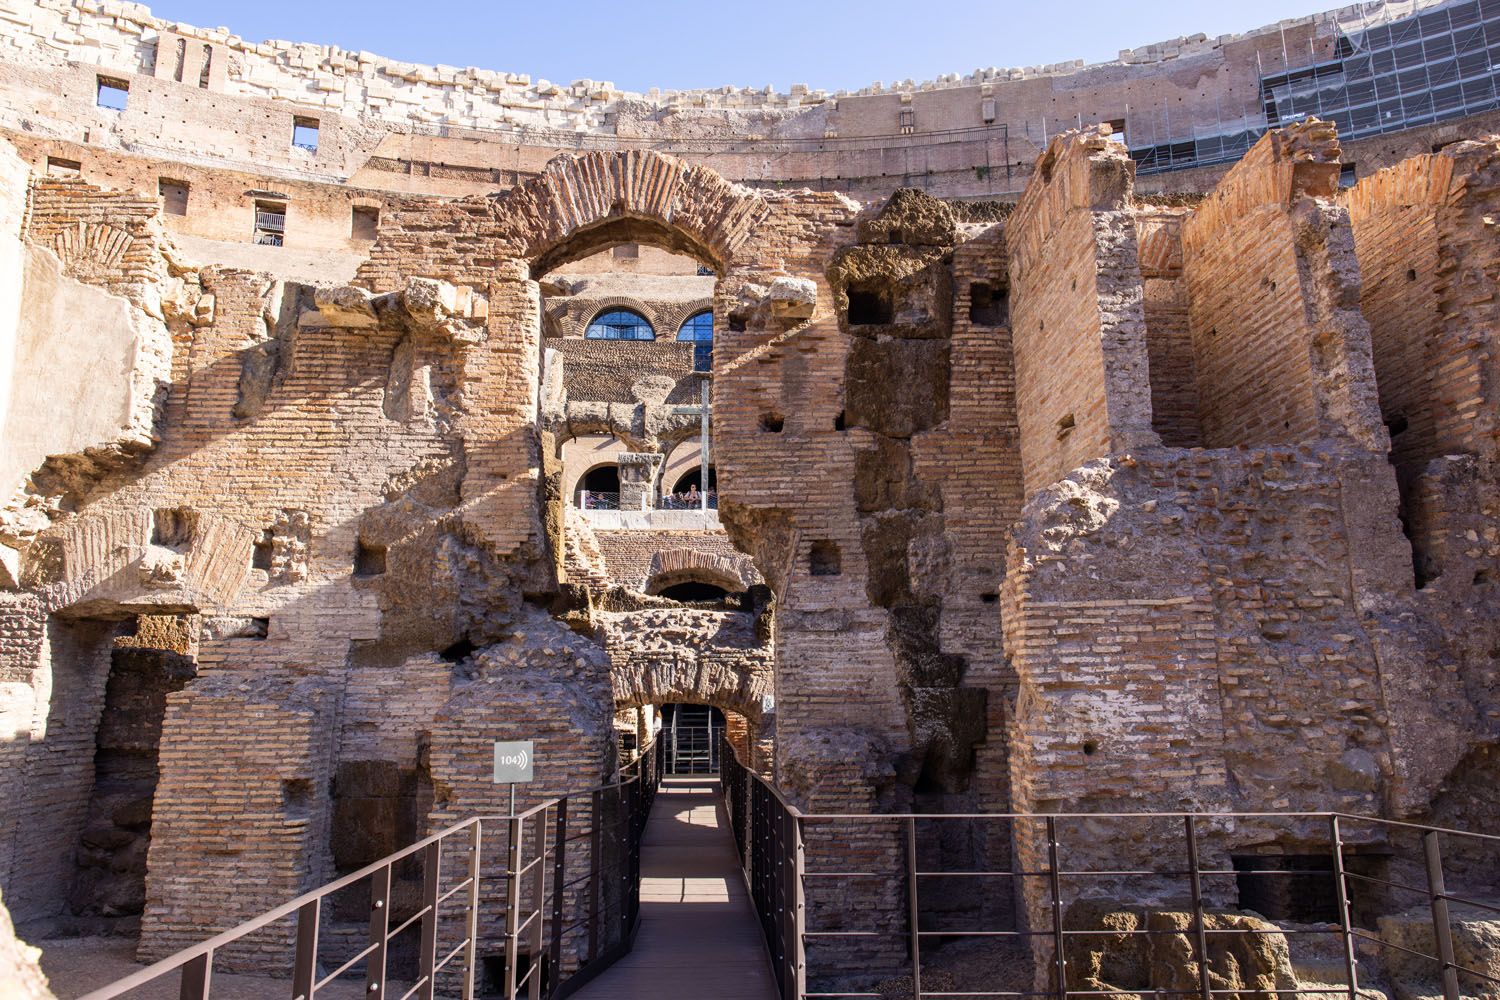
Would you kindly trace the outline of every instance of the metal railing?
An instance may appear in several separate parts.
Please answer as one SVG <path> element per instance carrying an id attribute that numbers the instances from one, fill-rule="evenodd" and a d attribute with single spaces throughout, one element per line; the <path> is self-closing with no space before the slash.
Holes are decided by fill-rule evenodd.
<path id="1" fill-rule="evenodd" d="M 210 1000 L 216 955 L 252 953 L 257 975 L 280 978 L 266 971 L 265 947 L 290 944 L 291 958 L 286 995 L 296 1000 L 315 1000 L 321 991 L 363 968 L 365 996 L 381 1000 L 431 1000 L 439 996 L 501 996 L 508 1000 L 565 997 L 629 950 L 639 918 L 641 837 L 662 775 L 663 747 L 654 743 L 603 786 L 554 798 L 515 814 L 470 818 L 80 998 L 84 1000 L 110 1000 L 178 974 L 181 1000 Z M 330 938 L 327 916 L 344 912 L 363 883 L 368 887 L 368 926 L 364 946 L 337 964 L 323 952 Z M 416 957 L 403 974 L 391 971 L 398 938 L 416 934 Z M 420 883 L 420 898 L 410 913 L 400 911 L 399 882 Z M 455 872 L 445 864 L 456 855 L 460 860 Z M 486 947 L 500 952 L 492 958 L 481 954 Z M 494 859 L 485 859 L 493 840 Z"/>
<path id="2" fill-rule="evenodd" d="M 643 498 L 645 505 L 638 509 L 645 510 L 683 510 L 718 509 L 718 494 L 716 490 L 711 490 L 704 494 L 672 493 L 657 497 L 649 494 Z M 621 494 L 615 491 L 579 490 L 575 497 L 575 506 L 581 510 L 621 510 Z"/>
<path id="3" fill-rule="evenodd" d="M 1360 954 L 1425 964 L 1447 1000 L 1500 985 L 1490 971 L 1457 962 L 1450 903 L 1500 915 L 1497 899 L 1464 898 L 1447 888 L 1453 868 L 1491 880 L 1500 870 L 1500 837 L 1343 813 L 806 814 L 740 761 L 726 740 L 721 752 L 721 791 L 782 999 L 885 997 L 895 977 L 903 997 L 1008 997 L 1195 996 L 1201 999 L 1307 995 L 1360 997 Z M 1226 948 L 1264 934 L 1334 938 L 1343 982 L 1225 984 Z M 1165 988 L 1159 983 L 1104 984 L 1082 978 L 1089 941 L 1137 939 L 1173 937 L 1187 988 Z M 978 939 L 1017 946 L 1045 971 L 1046 989 L 1001 989 L 988 982 L 951 982 L 941 959 L 944 945 Z M 1237 897 L 1247 886 L 1284 885 L 1283 878 L 1304 894 L 1328 894 L 1332 919 L 1269 927 L 1224 919 L 1225 911 L 1243 912 Z M 1067 906 L 1102 890 L 1123 907 L 1177 890 L 1179 901 L 1149 907 L 1187 914 L 1186 926 L 1155 927 L 1143 919 L 1136 929 L 1069 925 Z M 1254 830 L 1257 845 L 1264 830 L 1277 829 L 1292 843 L 1326 850 L 1327 868 L 1303 871 L 1276 866 L 1275 856 L 1241 855 L 1222 865 L 1233 831 Z M 1002 892 L 995 882 L 1012 886 L 1024 916 L 987 927 L 949 925 L 962 883 L 978 884 L 990 903 Z M 1005 833 L 991 867 L 944 867 L 939 845 L 996 825 Z M 1407 936 L 1401 944 L 1371 931 L 1377 918 L 1417 907 L 1430 914 L 1432 953 Z M 1065 832 L 1091 844 L 1088 854 L 1070 862 L 1063 845 Z M 923 987 L 924 973 L 943 974 L 939 987 Z"/>

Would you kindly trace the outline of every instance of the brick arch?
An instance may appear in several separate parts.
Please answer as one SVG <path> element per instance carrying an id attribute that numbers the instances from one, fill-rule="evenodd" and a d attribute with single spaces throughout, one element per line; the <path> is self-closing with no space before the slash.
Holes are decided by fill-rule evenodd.
<path id="1" fill-rule="evenodd" d="M 660 310 L 661 325 L 657 327 L 658 339 L 675 340 L 682 325 L 688 318 L 702 312 L 712 313 L 714 300 L 710 297 L 687 303 L 675 304 Z M 668 329 L 669 333 L 664 335 L 662 331 Z"/>
<path id="2" fill-rule="evenodd" d="M 653 554 L 645 588 L 646 594 L 656 594 L 666 587 L 685 582 L 699 582 L 721 587 L 730 592 L 744 590 L 761 581 L 748 555 L 738 554 L 732 556 L 688 548 L 659 550 Z"/>
<path id="3" fill-rule="evenodd" d="M 729 182 L 713 170 L 650 150 L 564 154 L 551 160 L 538 177 L 493 199 L 492 209 L 506 239 L 531 266 L 533 276 L 614 245 L 629 242 L 644 243 L 692 256 L 722 273 L 740 245 L 771 212 L 766 201 L 749 189 Z"/>
<path id="4" fill-rule="evenodd" d="M 52 527 L 37 538 L 28 551 L 22 567 L 22 583 L 38 592 L 47 610 L 81 612 L 91 608 L 127 610 L 134 613 L 224 610 L 232 606 L 248 576 L 257 533 L 230 519 L 206 511 L 192 510 L 196 522 L 190 542 L 179 551 L 152 544 L 154 510 L 132 508 L 86 514 Z"/>
<path id="5" fill-rule="evenodd" d="M 611 675 L 616 711 L 648 705 L 683 704 L 709 705 L 723 711 L 738 713 L 756 726 L 762 721 L 767 696 L 772 694 L 771 670 L 755 671 L 736 669 L 726 663 L 694 662 L 678 658 L 663 657 L 645 665 L 613 670 Z"/>
<path id="6" fill-rule="evenodd" d="M 663 340 L 660 313 L 638 298 L 624 295 L 613 295 L 590 301 L 585 308 L 580 309 L 577 327 L 580 336 L 586 336 L 588 326 L 597 318 L 606 312 L 621 309 L 633 312 L 645 319 L 652 327 L 656 340 Z"/>

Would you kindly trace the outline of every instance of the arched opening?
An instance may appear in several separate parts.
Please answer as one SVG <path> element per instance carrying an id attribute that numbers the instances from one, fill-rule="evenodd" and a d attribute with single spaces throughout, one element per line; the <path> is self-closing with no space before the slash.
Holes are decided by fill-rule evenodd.
<path id="1" fill-rule="evenodd" d="M 711 371 L 713 354 L 713 319 L 711 311 L 705 310 L 694 314 L 684 321 L 677 334 L 677 340 L 694 343 L 694 355 L 695 371 Z"/>
<path id="2" fill-rule="evenodd" d="M 617 308 L 600 312 L 588 325 L 585 332 L 585 339 L 600 340 L 650 341 L 656 338 L 654 329 L 646 318 L 633 310 Z"/>
<path id="3" fill-rule="evenodd" d="M 680 475 L 669 491 L 674 494 L 686 494 L 693 489 L 702 493 L 704 487 L 701 468 L 694 468 Z M 711 495 L 717 492 L 716 468 L 709 464 L 707 490 Z M 711 507 L 716 505 L 711 502 Z"/>
<path id="4" fill-rule="evenodd" d="M 729 591 L 715 584 L 697 581 L 685 581 L 662 588 L 657 595 L 658 596 L 682 602 L 724 602 L 729 596 Z"/>
<path id="5" fill-rule="evenodd" d="M 594 467 L 585 473 L 579 481 L 579 486 L 575 496 L 575 503 L 579 509 L 610 510 L 619 508 L 620 478 L 618 465 L 612 463 Z"/>

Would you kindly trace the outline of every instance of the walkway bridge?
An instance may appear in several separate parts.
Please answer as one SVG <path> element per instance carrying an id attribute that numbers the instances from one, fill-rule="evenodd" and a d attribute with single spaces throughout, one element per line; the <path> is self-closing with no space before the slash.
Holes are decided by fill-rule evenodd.
<path id="1" fill-rule="evenodd" d="M 512 815 L 473 818 L 82 998 L 324 997 L 540 1000 L 573 996 L 594 1000 L 812 1000 L 816 998 L 1001 998 L 1196 997 L 1200 1000 L 1280 1000 L 1282 996 L 1361 1000 L 1361 961 L 1396 958 L 1446 1000 L 1496 992 L 1500 958 L 1472 947 L 1474 914 L 1500 915 L 1495 897 L 1467 898 L 1447 887 L 1450 873 L 1467 880 L 1500 870 L 1500 837 L 1337 813 L 929 814 L 803 813 L 739 760 L 727 741 L 720 747 L 721 775 L 664 776 L 665 744 L 655 744 L 606 786 L 557 798 Z M 1106 984 L 1082 971 L 1102 936 L 1126 943 L 1133 937 L 1176 958 L 1172 984 Z M 1308 936 L 1327 961 L 1315 980 L 1238 982 L 1246 954 L 1267 954 L 1256 935 Z M 1164 917 L 1124 931 L 1074 926 L 1069 904 L 1104 893 L 1118 901 L 1173 898 Z M 1263 894 L 1286 889 L 1331 902 L 1327 919 L 1277 926 L 1236 914 L 1247 888 Z M 1326 865 L 1281 865 L 1270 855 L 1225 866 L 1225 832 L 1249 829 L 1281 830 Z M 247 955 L 265 954 L 267 941 L 292 953 L 291 969 L 251 992 L 215 989 L 215 958 L 244 969 Z M 329 902 L 368 892 L 370 918 L 365 947 L 337 956 L 322 929 Z M 977 871 L 943 864 L 943 844 L 977 843 L 980 829 L 996 834 L 1002 860 Z M 1375 914 L 1417 906 L 1419 926 L 1398 943 L 1376 930 Z M 1139 853 L 1100 864 L 1096 846 L 1125 830 L 1136 831 Z M 1021 909 L 989 925 L 972 922 L 998 899 Z M 417 878 L 421 901 L 401 904 L 392 881 Z"/>

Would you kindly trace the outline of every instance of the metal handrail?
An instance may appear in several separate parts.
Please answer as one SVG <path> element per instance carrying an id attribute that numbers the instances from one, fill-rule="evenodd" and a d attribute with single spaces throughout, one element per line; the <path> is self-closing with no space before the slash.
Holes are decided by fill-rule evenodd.
<path id="1" fill-rule="evenodd" d="M 1355 942 L 1398 950 L 1425 959 L 1441 972 L 1444 1000 L 1460 1000 L 1460 975 L 1495 983 L 1491 974 L 1456 962 L 1449 902 L 1493 910 L 1495 904 L 1463 897 L 1448 890 L 1439 839 L 1446 836 L 1489 847 L 1500 847 L 1500 836 L 1335 811 L 1309 812 L 907 813 L 808 813 L 789 801 L 775 785 L 744 765 L 727 738 L 721 750 L 721 790 L 745 877 L 783 1000 L 823 997 L 879 997 L 880 991 L 835 989 L 809 992 L 808 981 L 822 971 L 808 968 L 807 946 L 810 941 L 901 939 L 905 943 L 912 1000 L 936 997 L 1078 997 L 1139 995 L 1143 989 L 1069 990 L 1066 960 L 1067 940 L 1100 936 L 1101 930 L 1064 927 L 1064 883 L 1102 877 L 1141 876 L 1186 879 L 1192 919 L 1186 930 L 1107 931 L 1111 936 L 1186 936 L 1197 980 L 1194 989 L 1149 991 L 1207 999 L 1250 992 L 1298 995 L 1344 993 L 1352 1000 L 1360 995 Z M 1346 829 L 1357 824 L 1421 835 L 1421 866 L 1426 868 L 1426 887 L 1399 885 L 1427 897 L 1431 909 L 1436 955 L 1392 944 L 1355 926 L 1350 881 L 1381 881 L 1346 869 Z M 1346 982 L 1298 989 L 1228 988 L 1211 986 L 1209 941 L 1271 933 L 1339 936 Z M 923 989 L 923 941 L 948 938 L 1051 938 L 1050 989 L 1029 992 L 979 991 L 946 992 Z M 1331 879 L 1338 917 L 1331 929 L 1209 928 L 1204 878 L 1232 876 Z M 920 884 L 924 879 L 991 879 L 999 877 L 1042 879 L 1050 918 L 1038 929 L 935 928 L 923 926 Z M 1228 869 L 1206 865 L 1200 855 L 1205 821 L 1252 819 L 1322 824 L 1328 833 L 1329 870 Z M 1041 825 L 1043 863 L 992 871 L 935 871 L 917 864 L 922 826 L 954 822 L 998 821 Z M 1173 860 L 1170 870 L 1146 871 L 1116 865 L 1095 869 L 1062 865 L 1058 825 L 1069 820 L 1170 822 L 1179 824 L 1187 861 Z M 808 841 L 820 825 L 849 824 L 888 828 L 899 837 L 885 848 L 893 866 L 887 870 L 828 871 L 808 869 Z M 808 897 L 807 886 L 852 879 L 884 881 L 890 889 L 889 910 L 874 913 L 875 926 L 812 928 L 819 902 Z M 826 846 L 835 851 L 847 849 L 846 832 L 842 827 Z M 835 909 L 849 911 L 845 898 Z"/>
<path id="2" fill-rule="evenodd" d="M 463 1000 L 473 1000 L 478 959 L 483 824 L 504 823 L 507 835 L 505 935 L 507 1000 L 515 1000 L 524 984 L 530 1000 L 557 996 L 563 983 L 559 974 L 542 990 L 543 931 L 551 929 L 550 961 L 558 968 L 563 935 L 564 890 L 588 880 L 593 904 L 581 922 L 589 925 L 588 957 L 594 962 L 590 976 L 627 952 L 639 911 L 639 843 L 662 775 L 663 747 L 653 742 L 633 761 L 618 769 L 610 782 L 585 791 L 558 796 L 514 814 L 474 816 L 85 995 L 78 1000 L 110 1000 L 181 970 L 180 996 L 185 1000 L 209 1000 L 215 953 L 255 932 L 295 914 L 297 918 L 291 985 L 292 1000 L 314 1000 L 318 992 L 361 962 L 366 962 L 367 996 L 385 1000 L 388 946 L 399 935 L 420 924 L 420 955 L 418 977 L 404 997 L 433 1000 L 438 974 L 462 952 L 466 955 L 460 983 Z M 317 977 L 322 901 L 367 879 L 372 887 L 369 944 L 331 973 Z M 392 930 L 390 912 L 392 874 L 397 865 L 420 854 L 423 859 L 422 905 Z M 463 892 L 464 939 L 440 958 L 437 952 L 440 907 Z M 614 942 L 599 924 L 613 904 L 599 900 L 602 877 L 623 868 L 623 899 L 614 906 L 621 921 Z M 466 876 L 442 892 L 442 848 L 456 837 L 462 837 L 468 859 Z M 587 836 L 590 842 L 590 868 L 587 876 L 566 880 L 566 845 Z M 616 846 L 622 857 L 607 864 L 601 817 L 612 793 L 619 818 Z M 567 821 L 569 799 L 591 799 L 589 832 L 570 836 Z M 531 968 L 518 980 L 515 973 L 523 942 L 532 958 Z M 530 878 L 529 909 L 521 913 L 521 877 Z M 534 858 L 526 853 L 526 826 L 531 825 Z"/>

